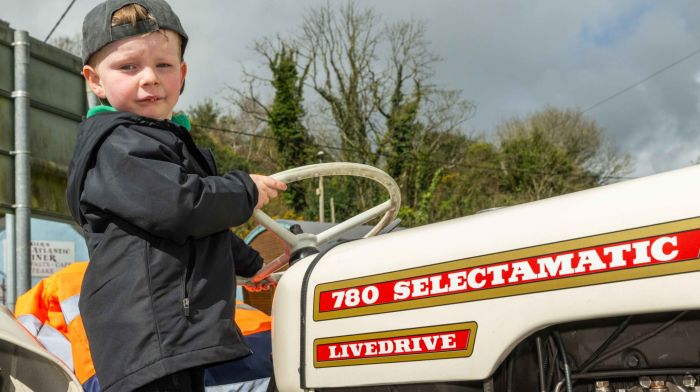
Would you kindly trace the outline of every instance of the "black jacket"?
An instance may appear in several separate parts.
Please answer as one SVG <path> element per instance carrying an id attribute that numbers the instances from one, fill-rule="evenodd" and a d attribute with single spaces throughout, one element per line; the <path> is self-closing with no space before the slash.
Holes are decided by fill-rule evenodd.
<path id="1" fill-rule="evenodd" d="M 257 189 L 248 174 L 236 171 L 218 177 L 210 152 L 197 148 L 186 130 L 173 122 L 148 119 L 129 113 L 116 112 L 95 115 L 82 123 L 72 161 L 69 168 L 67 198 L 72 216 L 84 229 L 90 257 L 90 261 L 81 289 L 79 305 L 98 379 L 104 391 L 128 391 L 168 374 L 187 368 L 242 357 L 250 353 L 233 321 L 235 305 L 235 273 L 251 277 L 263 264 L 258 254 L 227 229 L 245 222 L 251 215 L 257 200 Z"/>

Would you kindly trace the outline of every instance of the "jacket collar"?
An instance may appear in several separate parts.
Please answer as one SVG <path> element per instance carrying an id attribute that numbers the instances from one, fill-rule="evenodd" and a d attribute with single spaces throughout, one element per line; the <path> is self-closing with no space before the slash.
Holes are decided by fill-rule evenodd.
<path id="1" fill-rule="evenodd" d="M 180 112 L 173 115 L 171 121 L 185 128 L 189 132 L 191 129 L 191 124 L 187 116 L 184 113 Z M 86 116 L 88 118 L 92 117 L 97 114 L 107 112 L 117 112 L 118 110 L 108 105 L 97 105 L 89 109 Z"/>

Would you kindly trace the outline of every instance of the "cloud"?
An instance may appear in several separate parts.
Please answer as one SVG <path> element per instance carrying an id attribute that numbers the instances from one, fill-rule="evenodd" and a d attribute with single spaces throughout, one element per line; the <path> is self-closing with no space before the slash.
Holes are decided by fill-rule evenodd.
<path id="1" fill-rule="evenodd" d="M 522 116 L 550 105 L 585 109 L 641 80 L 674 61 L 700 48 L 700 3 L 694 0 L 663 1 L 655 0 L 595 0 L 580 2 L 553 0 L 508 1 L 504 0 L 386 0 L 382 1 L 360 0 L 361 5 L 373 7 L 388 21 L 413 18 L 425 21 L 431 47 L 444 60 L 436 66 L 435 81 L 444 87 L 462 89 L 464 97 L 477 104 L 477 113 L 467 126 L 489 135 L 499 123 L 513 116 Z M 699 92 L 700 58 L 698 54 L 586 113 L 606 129 L 610 140 L 637 160 L 634 175 L 644 175 L 686 166 L 700 155 L 700 99 Z M 304 10 L 315 5 L 325 4 L 325 0 L 242 0 L 233 2 L 216 0 L 172 0 L 171 4 L 180 15 L 191 37 L 187 55 L 190 70 L 186 92 L 180 105 L 183 109 L 208 97 L 221 98 L 222 85 L 239 83 L 243 66 L 264 68 L 264 64 L 250 48 L 257 37 L 290 34 L 300 26 Z M 21 7 L 8 4 L 11 0 L 0 0 L 3 16 L 14 27 L 28 30 L 31 35 L 43 39 L 66 5 L 63 0 L 24 0 Z M 91 0 L 77 0 L 55 35 L 72 35 L 79 32 L 83 16 L 95 2 Z"/>
<path id="2" fill-rule="evenodd" d="M 589 41 L 598 46 L 611 46 L 619 39 L 633 34 L 635 29 L 639 26 L 640 19 L 645 15 L 653 11 L 655 5 L 655 1 L 641 1 L 629 7 L 620 10 L 620 12 L 609 17 L 601 18 L 599 25 L 594 26 L 584 23 L 580 30 L 580 36 L 583 41 Z"/>

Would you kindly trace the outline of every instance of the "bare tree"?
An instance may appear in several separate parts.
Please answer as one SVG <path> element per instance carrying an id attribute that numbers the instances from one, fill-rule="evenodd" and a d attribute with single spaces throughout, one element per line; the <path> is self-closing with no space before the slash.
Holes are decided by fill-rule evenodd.
<path id="1" fill-rule="evenodd" d="M 49 41 L 50 44 L 77 56 L 81 56 L 81 34 L 76 34 L 72 36 L 59 36 L 54 38 Z"/>
<path id="2" fill-rule="evenodd" d="M 415 20 L 387 23 L 371 8 L 363 8 L 353 1 L 340 3 L 330 2 L 307 11 L 297 34 L 288 39 L 266 38 L 256 42 L 254 48 L 268 64 L 274 64 L 279 55 L 290 49 L 294 52 L 299 73 L 305 82 L 305 108 L 307 129 L 320 140 L 334 145 L 328 153 L 335 159 L 365 163 L 384 168 L 398 180 L 408 203 L 418 203 L 431 184 L 437 184 L 445 165 L 452 165 L 464 158 L 457 154 L 442 162 L 428 162 L 437 150 L 446 151 L 441 144 L 459 139 L 450 136 L 463 132 L 463 124 L 474 114 L 474 105 L 462 98 L 460 91 L 439 88 L 432 81 L 435 64 L 441 59 L 429 50 L 425 23 Z M 272 100 L 262 98 L 261 92 L 268 91 L 275 78 L 247 71 L 242 88 L 232 90 L 232 100 L 242 109 L 240 102 L 254 102 L 247 109 L 250 114 L 269 123 Z M 358 183 L 353 183 L 354 197 L 348 199 L 363 207 L 373 203 L 377 195 Z"/>
<path id="3" fill-rule="evenodd" d="M 360 9 L 355 2 L 348 2 L 336 9 L 330 2 L 318 8 L 309 10 L 303 21 L 300 36 L 296 39 L 301 51 L 310 62 L 310 85 L 327 105 L 334 121 L 334 125 L 339 131 L 343 158 L 347 160 L 374 163 L 370 133 L 377 127 L 371 122 L 376 111 L 376 104 L 373 98 L 377 81 L 377 72 L 372 68 L 377 59 L 377 47 L 382 38 L 380 18 L 372 9 Z"/>

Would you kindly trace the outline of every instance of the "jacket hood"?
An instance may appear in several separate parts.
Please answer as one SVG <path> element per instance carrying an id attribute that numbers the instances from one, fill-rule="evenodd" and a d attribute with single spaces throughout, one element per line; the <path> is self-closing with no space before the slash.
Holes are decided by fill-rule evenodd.
<path id="1" fill-rule="evenodd" d="M 86 223 L 80 212 L 80 200 L 87 172 L 94 164 L 97 152 L 103 141 L 110 135 L 113 130 L 121 125 L 130 125 L 139 122 L 139 117 L 134 114 L 125 112 L 104 112 L 90 117 L 81 123 L 79 133 L 77 138 L 75 150 L 68 169 L 68 175 L 66 197 L 69 209 L 74 220 L 82 226 Z"/>

